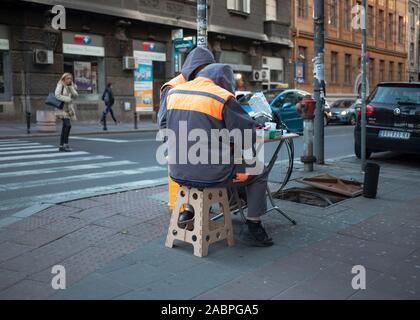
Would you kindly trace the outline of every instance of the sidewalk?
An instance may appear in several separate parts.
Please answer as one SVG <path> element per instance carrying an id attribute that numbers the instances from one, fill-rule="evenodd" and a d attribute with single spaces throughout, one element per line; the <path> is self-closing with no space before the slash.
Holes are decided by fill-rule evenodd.
<path id="1" fill-rule="evenodd" d="M 149 120 L 144 120 L 138 123 L 138 129 L 134 129 L 134 123 L 122 123 L 115 125 L 112 121 L 107 124 L 107 131 L 104 131 L 102 126 L 98 123 L 75 121 L 72 124 L 72 128 L 71 135 L 78 135 L 102 134 L 107 133 L 123 133 L 157 131 L 157 124 Z M 61 132 L 61 127 L 59 122 L 57 122 L 57 131 L 53 133 L 43 133 L 39 132 L 35 123 L 31 123 L 30 134 L 27 134 L 27 130 L 26 123 L 4 122 L 0 122 L 0 139 L 23 138 L 32 137 L 55 136 L 59 136 Z"/>
<path id="2" fill-rule="evenodd" d="M 420 172 L 418 162 L 381 160 L 381 174 L 378 198 L 374 200 L 361 197 L 350 199 L 325 209 L 281 200 L 279 205 L 299 223 L 294 227 L 281 216 L 271 213 L 264 218 L 265 225 L 276 244 L 268 248 L 246 247 L 238 238 L 243 226 L 238 216 L 233 218 L 237 244 L 230 248 L 223 242 L 212 245 L 206 258 L 193 257 L 191 245 L 180 244 L 172 249 L 165 248 L 164 243 L 169 217 L 166 207 L 166 187 L 159 187 L 102 196 L 59 204 L 16 223 L 0 229 L 0 299 L 270 299 L 420 299 Z M 360 162 L 353 157 L 317 168 L 316 174 L 324 172 L 361 181 Z M 66 268 L 66 290 L 54 291 L 51 286 L 52 266 L 60 264 Z M 351 272 L 354 265 L 363 265 L 366 269 L 367 290 L 355 291 L 351 285 L 354 276 Z M 299 164 L 293 178 L 305 176 Z M 292 181 L 288 187 L 300 185 Z"/>

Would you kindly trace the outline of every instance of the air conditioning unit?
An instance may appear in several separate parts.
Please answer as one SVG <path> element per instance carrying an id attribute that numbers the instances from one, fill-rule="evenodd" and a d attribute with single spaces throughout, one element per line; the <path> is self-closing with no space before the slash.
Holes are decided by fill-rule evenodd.
<path id="1" fill-rule="evenodd" d="M 34 62 L 35 64 L 48 65 L 54 64 L 54 52 L 51 50 L 39 49 L 35 49 L 34 52 Z"/>
<path id="2" fill-rule="evenodd" d="M 123 59 L 123 70 L 132 70 L 136 69 L 136 61 L 134 57 L 126 56 L 124 56 Z"/>
<path id="3" fill-rule="evenodd" d="M 263 82 L 269 82 L 270 80 L 270 70 L 268 69 L 265 69 L 261 70 L 261 78 Z"/>
<path id="4" fill-rule="evenodd" d="M 259 82 L 263 81 L 262 76 L 262 70 L 253 70 L 252 75 L 252 81 Z"/>

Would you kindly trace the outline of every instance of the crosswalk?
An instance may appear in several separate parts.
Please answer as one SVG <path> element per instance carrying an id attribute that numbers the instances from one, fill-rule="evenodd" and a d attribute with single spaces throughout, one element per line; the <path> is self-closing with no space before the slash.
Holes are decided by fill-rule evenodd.
<path id="1" fill-rule="evenodd" d="M 20 211 L 32 206 L 51 203 L 56 203 L 79 198 L 89 197 L 95 195 L 134 189 L 156 185 L 166 182 L 166 168 L 161 166 L 142 166 L 138 162 L 115 158 L 111 156 L 94 154 L 85 151 L 59 152 L 57 147 L 52 145 L 15 139 L 0 140 L 0 221 L 15 214 Z"/>

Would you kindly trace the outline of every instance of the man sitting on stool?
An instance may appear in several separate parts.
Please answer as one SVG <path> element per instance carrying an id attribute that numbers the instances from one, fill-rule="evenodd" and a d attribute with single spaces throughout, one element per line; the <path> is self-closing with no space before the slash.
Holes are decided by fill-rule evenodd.
<path id="1" fill-rule="evenodd" d="M 176 141 L 169 140 L 168 146 L 170 175 L 173 180 L 181 185 L 199 188 L 229 186 L 235 181 L 245 185 L 248 203 L 247 232 L 246 240 L 251 245 L 264 247 L 273 245 L 273 241 L 267 234 L 261 222 L 261 216 L 265 214 L 266 208 L 267 172 L 257 176 L 249 176 L 245 174 L 243 165 L 234 164 L 233 156 L 229 153 L 230 161 L 221 161 L 212 164 L 212 156 L 218 151 L 219 160 L 226 160 L 223 156 L 227 146 L 219 143 L 218 150 L 213 150 L 211 144 L 212 130 L 222 130 L 226 129 L 231 132 L 236 129 L 241 131 L 244 138 L 246 130 L 251 130 L 254 144 L 255 140 L 256 122 L 243 110 L 241 105 L 235 100 L 234 93 L 235 82 L 231 67 L 223 64 L 211 64 L 199 72 L 194 80 L 179 85 L 169 91 L 167 99 L 167 128 L 175 134 Z M 197 158 L 207 157 L 205 164 L 201 161 L 192 163 L 188 156 L 192 147 L 200 152 Z M 180 224 L 185 223 L 193 219 L 194 212 L 186 210 L 180 217 Z M 195 141 L 188 139 L 193 130 L 207 133 L 207 140 L 200 137 Z M 187 145 L 187 150 L 180 147 L 183 143 Z M 209 150 L 205 155 L 201 154 L 201 150 Z M 180 128 L 185 124 L 186 130 Z M 246 148 L 242 143 L 242 151 Z M 230 145 L 226 149 L 230 150 Z M 181 157 L 184 161 L 179 161 Z"/>

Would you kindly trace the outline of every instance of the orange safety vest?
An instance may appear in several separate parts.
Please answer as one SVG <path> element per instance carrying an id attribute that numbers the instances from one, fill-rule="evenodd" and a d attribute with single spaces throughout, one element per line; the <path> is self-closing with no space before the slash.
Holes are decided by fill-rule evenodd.
<path id="1" fill-rule="evenodd" d="M 169 86 L 170 88 L 174 88 L 179 85 L 187 82 L 183 75 L 181 74 L 178 75 L 178 76 L 174 78 L 167 82 L 161 87 L 160 92 L 162 95 L 162 92 L 165 88 Z"/>
<path id="2" fill-rule="evenodd" d="M 191 81 L 181 84 L 170 90 L 167 99 L 167 110 L 179 110 L 201 112 L 218 120 L 223 121 L 223 116 L 222 116 L 224 105 L 229 99 L 234 97 L 232 93 L 222 88 L 209 79 L 204 77 L 198 77 Z"/>

